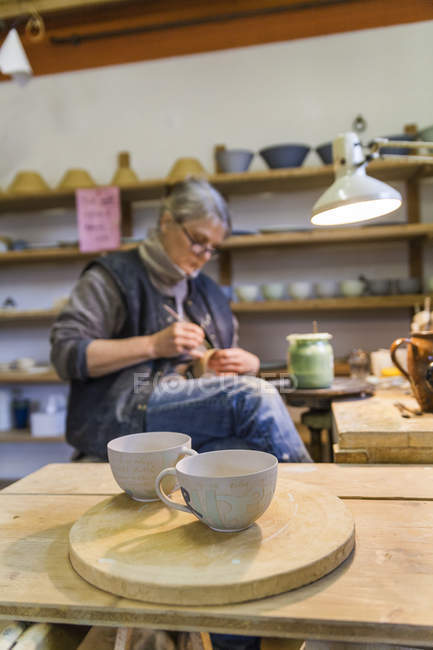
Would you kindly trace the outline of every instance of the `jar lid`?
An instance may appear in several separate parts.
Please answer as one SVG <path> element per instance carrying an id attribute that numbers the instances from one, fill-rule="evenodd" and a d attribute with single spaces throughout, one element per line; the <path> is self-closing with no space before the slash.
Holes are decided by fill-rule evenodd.
<path id="1" fill-rule="evenodd" d="M 309 341 L 328 340 L 332 339 L 332 335 L 329 333 L 305 333 L 301 334 L 289 334 L 286 338 L 289 342 L 302 341 Z"/>

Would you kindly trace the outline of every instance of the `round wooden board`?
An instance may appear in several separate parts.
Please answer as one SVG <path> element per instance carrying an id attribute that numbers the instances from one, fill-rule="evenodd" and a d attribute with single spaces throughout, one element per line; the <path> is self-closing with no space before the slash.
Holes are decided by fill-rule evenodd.
<path id="1" fill-rule="evenodd" d="M 279 477 L 275 496 L 268 510 L 248 529 L 239 533 L 217 533 L 190 515 L 167 507 L 161 503 L 138 503 L 125 494 L 112 497 L 94 506 L 72 526 L 69 537 L 70 557 L 73 567 L 87 581 L 99 588 L 124 597 L 157 603 L 191 605 L 225 604 L 252 600 L 284 592 L 315 581 L 331 571 L 347 558 L 354 546 L 354 519 L 343 501 L 323 489 Z M 176 499 L 181 500 L 180 494 L 176 493 Z"/>

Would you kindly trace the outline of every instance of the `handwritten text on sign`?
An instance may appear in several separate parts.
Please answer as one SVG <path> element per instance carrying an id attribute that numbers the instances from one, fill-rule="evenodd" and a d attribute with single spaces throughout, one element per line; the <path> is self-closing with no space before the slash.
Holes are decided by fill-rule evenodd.
<path id="1" fill-rule="evenodd" d="M 81 252 L 88 252 L 114 249 L 120 247 L 120 226 L 121 216 L 119 187 L 105 187 L 103 188 L 82 189 L 76 190 L 76 198 L 78 225 L 79 247 Z"/>

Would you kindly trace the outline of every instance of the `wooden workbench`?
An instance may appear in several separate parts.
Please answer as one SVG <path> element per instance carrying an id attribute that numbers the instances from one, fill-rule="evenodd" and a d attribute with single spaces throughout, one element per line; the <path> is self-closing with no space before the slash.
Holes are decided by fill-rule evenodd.
<path id="1" fill-rule="evenodd" d="M 334 447 L 335 461 L 339 463 L 433 463 L 433 413 L 404 418 L 393 403 L 399 401 L 412 408 L 420 408 L 415 398 L 401 390 L 379 390 L 374 396 L 363 400 L 351 399 L 333 403 L 332 410 L 336 443 Z"/>
<path id="2" fill-rule="evenodd" d="M 0 618 L 39 621 L 209 631 L 298 638 L 345 640 L 433 646 L 433 620 L 431 609 L 433 596 L 433 466 L 395 467 L 281 464 L 279 471 L 293 479 L 321 486 L 343 498 L 355 517 L 356 527 L 356 545 L 354 553 L 335 571 L 311 585 L 277 596 L 230 606 L 163 606 L 121 598 L 93 587 L 74 572 L 68 560 L 68 532 L 74 521 L 93 505 L 119 491 L 106 464 L 67 464 L 47 466 L 0 492 Z"/>

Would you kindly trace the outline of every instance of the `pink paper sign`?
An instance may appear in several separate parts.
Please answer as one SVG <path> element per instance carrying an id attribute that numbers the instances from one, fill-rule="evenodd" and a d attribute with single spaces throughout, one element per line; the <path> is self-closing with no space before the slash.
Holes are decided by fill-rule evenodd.
<path id="1" fill-rule="evenodd" d="M 119 247 L 121 239 L 120 230 L 121 213 L 119 187 L 105 187 L 103 188 L 82 189 L 76 190 L 76 198 L 79 244 L 80 251 L 86 252 L 115 249 Z"/>

